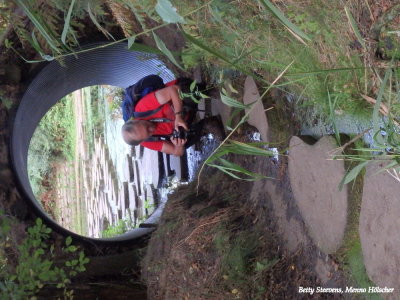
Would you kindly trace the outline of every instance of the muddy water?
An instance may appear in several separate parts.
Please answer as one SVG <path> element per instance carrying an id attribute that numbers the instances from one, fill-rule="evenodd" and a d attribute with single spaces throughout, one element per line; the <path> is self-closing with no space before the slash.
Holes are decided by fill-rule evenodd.
<path id="1" fill-rule="evenodd" d="M 373 130 L 367 130 L 373 128 L 373 124 L 371 116 L 361 116 L 355 117 L 351 115 L 347 114 L 339 110 L 335 110 L 335 122 L 338 132 L 347 135 L 356 135 L 362 132 L 367 131 L 362 138 L 367 145 L 373 145 Z M 331 120 L 324 119 L 315 114 L 315 110 L 312 109 L 304 111 L 295 111 L 301 121 L 300 135 L 311 136 L 318 139 L 325 135 L 335 135 L 335 129 Z M 288 94 L 285 98 L 289 105 L 299 102 L 299 98 L 293 94 Z M 383 125 L 383 118 L 381 122 Z"/>

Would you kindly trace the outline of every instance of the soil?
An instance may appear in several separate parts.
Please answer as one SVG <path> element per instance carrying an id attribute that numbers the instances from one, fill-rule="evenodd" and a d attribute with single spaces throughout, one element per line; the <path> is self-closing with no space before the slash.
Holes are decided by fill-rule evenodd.
<path id="1" fill-rule="evenodd" d="M 317 277 L 315 271 L 311 268 L 316 258 L 315 247 L 299 248 L 294 252 L 290 252 L 281 246 L 286 243 L 280 237 L 270 207 L 270 201 L 255 201 L 248 198 L 248 191 L 252 189 L 253 184 L 245 181 L 237 181 L 220 173 L 208 169 L 197 194 L 195 190 L 195 183 L 177 191 L 168 203 L 161 223 L 157 232 L 152 236 L 143 268 L 143 274 L 148 287 L 148 295 L 149 299 L 299 299 L 298 286 L 313 286 L 322 284 Z M 237 158 L 233 161 L 251 168 L 257 161 Z M 241 246 L 244 253 L 243 257 L 234 259 L 237 243 Z M 255 271 L 257 264 L 263 265 L 271 262 L 271 267 L 260 271 Z M 313 251 L 314 255 L 309 255 L 309 251 Z M 219 182 L 218 187 L 214 182 Z"/>

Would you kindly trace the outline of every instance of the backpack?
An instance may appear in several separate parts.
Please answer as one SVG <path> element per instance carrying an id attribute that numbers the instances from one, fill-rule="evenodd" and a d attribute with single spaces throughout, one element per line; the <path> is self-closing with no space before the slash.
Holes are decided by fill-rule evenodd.
<path id="1" fill-rule="evenodd" d="M 149 75 L 144 77 L 134 84 L 125 89 L 123 100 L 121 106 L 123 118 L 126 123 L 131 117 L 140 118 L 147 117 L 157 112 L 161 109 L 161 105 L 159 108 L 153 110 L 142 112 L 134 112 L 135 108 L 140 99 L 141 99 L 148 94 L 157 90 L 161 89 L 165 87 L 165 85 L 161 77 L 157 75 Z"/>

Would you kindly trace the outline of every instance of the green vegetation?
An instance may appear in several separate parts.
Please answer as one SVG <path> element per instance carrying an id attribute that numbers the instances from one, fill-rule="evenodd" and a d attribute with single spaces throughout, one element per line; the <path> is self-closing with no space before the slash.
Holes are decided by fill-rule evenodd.
<path id="1" fill-rule="evenodd" d="M 51 171 L 56 163 L 63 160 L 69 161 L 73 161 L 75 156 L 76 132 L 72 96 L 66 96 L 59 101 L 56 105 L 51 108 L 41 120 L 32 137 L 28 154 L 28 174 L 34 194 L 39 196 L 49 189 L 43 189 L 43 181 L 51 179 Z"/>
<path id="2" fill-rule="evenodd" d="M 119 219 L 116 225 L 109 225 L 106 229 L 101 232 L 101 237 L 104 238 L 109 238 L 114 237 L 118 235 L 120 235 L 134 228 L 135 228 L 134 223 L 131 219 Z"/>
<path id="3" fill-rule="evenodd" d="M 141 223 L 145 221 L 151 214 L 155 207 L 151 200 L 146 199 L 143 204 L 143 206 L 146 212 L 146 216 L 139 217 L 135 219 L 134 217 L 133 211 L 130 211 L 127 217 L 123 219 L 118 220 L 117 224 L 109 224 L 105 229 L 101 231 L 100 236 L 103 238 L 109 238 L 117 236 L 125 233 L 128 231 L 139 227 Z"/>
<path id="4" fill-rule="evenodd" d="M 193 25 L 184 26 L 185 31 L 203 44 L 214 50 L 218 49 L 219 56 L 225 58 L 225 62 L 221 61 L 215 54 L 203 47 L 199 47 L 200 43 L 188 46 L 187 53 L 195 53 L 202 52 L 204 59 L 193 63 L 203 63 L 212 69 L 213 65 L 246 70 L 255 70 L 261 75 L 259 79 L 267 82 L 271 75 L 278 74 L 293 61 L 293 63 L 287 73 L 286 81 L 291 82 L 290 90 L 304 96 L 307 100 L 300 104 L 307 106 L 316 105 L 320 111 L 327 111 L 327 90 L 332 91 L 334 97 L 338 96 L 338 106 L 345 110 L 355 110 L 361 108 L 356 101 L 348 101 L 352 94 L 358 90 L 348 88 L 363 85 L 364 71 L 356 68 L 363 68 L 363 63 L 358 55 L 351 56 L 344 52 L 348 47 L 344 45 L 345 39 L 336 40 L 336 36 L 344 33 L 348 35 L 347 20 L 343 19 L 341 4 L 321 1 L 308 1 L 309 3 L 292 3 L 281 8 L 304 36 L 308 36 L 314 42 L 298 41 L 299 34 L 292 34 L 293 26 L 289 32 L 281 23 L 282 18 L 277 18 L 274 13 L 255 2 L 234 2 L 213 1 L 206 9 L 188 17 Z M 198 2 L 185 1 L 178 4 L 183 14 L 192 9 Z M 207 22 L 199 22 L 202 18 L 207 18 Z M 322 41 L 325 49 L 321 49 Z M 343 69 L 340 73 L 337 69 Z"/>
<path id="5" fill-rule="evenodd" d="M 233 294 L 241 293 L 246 295 L 251 294 L 255 295 L 255 299 L 262 299 L 262 295 L 265 290 L 259 289 L 263 286 L 262 277 L 262 272 L 264 274 L 280 260 L 276 258 L 262 258 L 262 254 L 260 253 L 261 245 L 258 240 L 259 236 L 259 232 L 255 231 L 250 233 L 246 231 L 238 232 L 234 232 L 226 229 L 218 228 L 217 232 L 214 239 L 215 246 L 218 254 L 221 258 L 220 277 L 223 278 L 223 288 Z M 251 281 L 252 285 L 248 285 Z"/>
<path id="6" fill-rule="evenodd" d="M 56 250 L 55 245 L 51 243 L 50 237 L 51 229 L 45 226 L 41 219 L 37 219 L 35 224 L 27 229 L 26 236 L 22 239 L 18 238 L 18 243 L 15 237 L 15 233 L 11 228 L 16 225 L 15 221 L 1 212 L 0 219 L 0 243 L 1 247 L 0 258 L 1 265 L 0 272 L 0 287 L 1 299 L 7 300 L 9 299 L 18 300 L 29 299 L 46 286 L 53 286 L 64 290 L 65 299 L 72 299 L 73 291 L 67 289 L 70 279 L 79 273 L 85 271 L 85 266 L 89 261 L 83 251 L 79 251 L 78 247 L 72 245 L 72 238 L 67 236 L 64 247 Z"/>
<path id="7" fill-rule="evenodd" d="M 350 273 L 351 279 L 355 282 L 355 286 L 361 288 L 365 288 L 368 290 L 369 287 L 374 286 L 374 284 L 369 278 L 366 271 L 364 264 L 362 251 L 360 241 L 356 239 L 351 246 L 347 253 L 347 259 L 346 263 L 348 264 L 348 269 Z M 369 294 L 364 294 L 365 299 L 378 300 L 383 299 L 380 295 L 376 294 L 371 294 L 367 293 Z"/>
<path id="8" fill-rule="evenodd" d="M 63 98 L 47 112 L 40 122 L 33 135 L 28 153 L 28 174 L 34 194 L 40 199 L 44 209 L 54 217 L 59 213 L 57 208 L 54 204 L 57 189 L 55 186 L 57 180 L 62 182 L 62 177 L 58 169 L 64 166 L 71 170 L 74 170 L 74 163 L 82 158 L 76 155 L 78 127 L 82 131 L 87 149 L 85 156 L 89 156 L 93 153 L 95 139 L 104 134 L 104 130 L 105 114 L 107 110 L 104 106 L 103 96 L 109 105 L 113 110 L 110 113 L 111 118 L 115 118 L 118 104 L 121 100 L 121 89 L 113 87 L 99 86 L 85 87 L 81 90 L 82 100 L 77 106 L 79 98 L 75 98 L 74 94 L 70 94 Z M 84 230 L 84 227 L 79 216 L 85 216 L 84 208 L 80 207 L 78 203 L 74 203 L 75 210 L 77 214 L 77 221 L 73 223 L 78 229 Z M 72 192 L 76 190 L 75 183 L 75 174 L 70 174 L 69 186 L 61 187 Z M 78 106 L 82 108 L 82 112 L 75 112 Z M 82 122 L 77 120 L 78 114 Z M 74 232 L 85 232 L 80 230 Z"/>

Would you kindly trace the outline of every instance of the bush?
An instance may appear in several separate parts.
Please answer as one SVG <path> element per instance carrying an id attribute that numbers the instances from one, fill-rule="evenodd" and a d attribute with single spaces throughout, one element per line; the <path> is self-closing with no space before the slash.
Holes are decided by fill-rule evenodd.
<path id="1" fill-rule="evenodd" d="M 16 237 L 10 238 L 11 228 L 14 222 L 11 218 L 4 215 L 4 213 L 0 213 L 0 241 L 2 252 L 0 252 L 1 263 L 0 278 L 0 289 L 1 299 L 14 299 L 12 300 L 26 299 L 34 295 L 47 285 L 54 285 L 58 288 L 63 288 L 65 296 L 73 294 L 67 290 L 67 286 L 70 282 L 70 278 L 85 270 L 85 265 L 90 261 L 81 250 L 78 254 L 78 247 L 72 245 L 72 237 L 67 237 L 65 241 L 65 246 L 60 251 L 56 251 L 55 246 L 50 241 L 50 234 L 52 230 L 43 224 L 42 220 L 38 218 L 34 226 L 28 228 L 25 238 L 15 246 L 15 250 L 11 245 L 10 240 L 16 241 Z M 67 256 L 68 260 L 61 260 Z"/>

